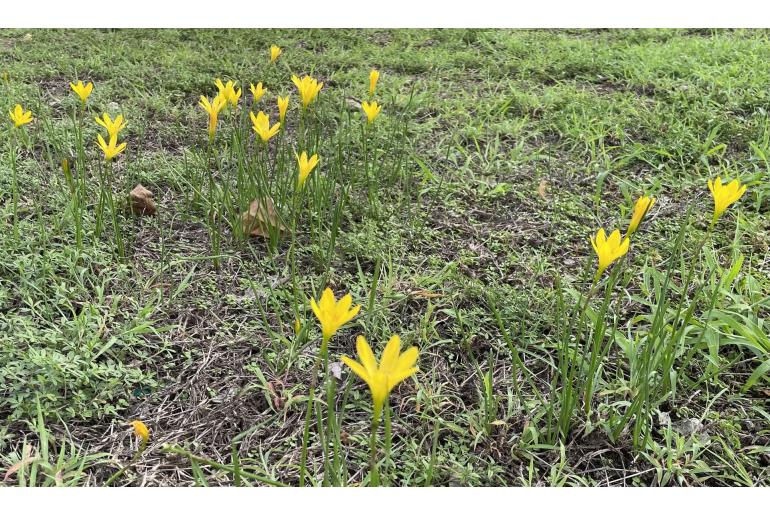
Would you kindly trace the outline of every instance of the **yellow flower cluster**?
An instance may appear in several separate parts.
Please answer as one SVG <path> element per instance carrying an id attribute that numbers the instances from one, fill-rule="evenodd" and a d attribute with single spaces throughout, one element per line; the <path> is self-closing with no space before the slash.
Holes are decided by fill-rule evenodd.
<path id="1" fill-rule="evenodd" d="M 628 252 L 630 244 L 630 238 L 637 230 L 642 221 L 655 203 L 655 198 L 643 195 L 636 201 L 625 237 L 621 238 L 620 230 L 616 229 L 607 237 L 603 228 L 599 229 L 595 237 L 589 239 L 598 259 L 596 278 L 600 276 L 612 263 L 622 257 Z M 747 189 L 747 185 L 742 185 L 740 181 L 736 179 L 727 184 L 723 184 L 720 176 L 713 181 L 709 179 L 707 184 L 713 198 L 714 208 L 710 227 L 714 226 L 726 209 L 741 198 Z"/>
<path id="2" fill-rule="evenodd" d="M 388 342 L 378 362 L 364 335 L 359 335 L 355 344 L 359 360 L 358 362 L 343 354 L 340 359 L 369 386 L 373 405 L 373 420 L 378 421 L 385 402 L 390 392 L 401 382 L 415 374 L 418 370 L 416 364 L 418 357 L 418 349 L 413 346 L 401 353 L 401 338 L 394 334 Z M 353 319 L 360 311 L 361 306 L 352 306 L 352 297 L 349 293 L 337 301 L 331 289 L 326 287 L 319 302 L 310 299 L 311 308 L 321 324 L 322 334 L 322 353 L 324 353 L 329 341 L 338 330 Z"/>
<path id="3" fill-rule="evenodd" d="M 372 124 L 381 112 L 382 106 L 375 101 L 373 99 L 371 102 L 367 101 L 362 102 L 361 106 L 366 116 L 368 124 Z M 370 97 L 373 97 L 375 93 L 380 74 L 378 70 L 374 69 L 370 71 L 369 80 L 369 93 Z"/>
<path id="4" fill-rule="evenodd" d="M 107 131 L 108 137 L 108 144 L 104 139 L 100 133 L 97 137 L 97 142 L 104 154 L 106 161 L 111 161 L 119 154 L 125 150 L 126 146 L 125 142 L 118 144 L 118 135 L 126 126 L 122 115 L 118 115 L 113 121 L 108 113 L 103 113 L 102 118 L 95 118 L 96 123 L 101 126 Z"/>

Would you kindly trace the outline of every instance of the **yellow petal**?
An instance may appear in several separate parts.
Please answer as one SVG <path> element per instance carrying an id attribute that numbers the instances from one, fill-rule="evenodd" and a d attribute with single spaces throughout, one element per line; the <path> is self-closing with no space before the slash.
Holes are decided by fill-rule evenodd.
<path id="1" fill-rule="evenodd" d="M 363 335 L 358 335 L 356 342 L 357 353 L 362 364 L 370 378 L 373 377 L 378 368 L 376 360 L 370 346 Z"/>
<path id="2" fill-rule="evenodd" d="M 394 371 L 398 361 L 400 351 L 401 341 L 399 335 L 393 335 L 388 342 L 383 352 L 380 364 L 380 369 L 386 373 L 390 373 Z"/>
<path id="3" fill-rule="evenodd" d="M 351 370 L 363 380 L 369 384 L 370 379 L 369 375 L 366 369 L 359 363 L 346 356 L 342 355 L 341 358 L 342 362 L 352 369 Z"/>

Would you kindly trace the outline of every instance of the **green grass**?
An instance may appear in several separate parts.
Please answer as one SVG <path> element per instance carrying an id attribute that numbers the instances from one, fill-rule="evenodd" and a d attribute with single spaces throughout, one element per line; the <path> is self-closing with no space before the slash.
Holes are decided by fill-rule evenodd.
<path id="1" fill-rule="evenodd" d="M 330 342 L 330 361 L 355 354 L 355 336 L 365 334 L 377 353 L 393 333 L 420 349 L 420 373 L 392 392 L 392 462 L 382 459 L 383 478 L 392 485 L 769 485 L 770 268 L 767 261 L 770 199 L 769 32 L 758 31 L 617 30 L 603 31 L 383 30 L 312 30 L 229 31 L 173 30 L 0 30 L 1 135 L 9 134 L 6 114 L 17 102 L 32 110 L 37 121 L 27 127 L 31 143 L 17 154 L 19 238 L 14 237 L 11 160 L 5 136 L 0 152 L 0 464 L 47 465 L 36 480 L 13 475 L 9 483 L 57 484 L 56 470 L 63 470 L 66 484 L 103 484 L 120 469 L 119 485 L 297 483 L 306 399 L 321 335 L 306 299 L 329 285 L 336 292 L 350 292 L 363 312 Z M 337 189 L 312 200 L 291 259 L 291 239 L 240 242 L 223 229 L 220 248 L 213 247 L 206 206 L 191 201 L 191 174 L 205 164 L 206 116 L 197 105 L 200 95 L 213 95 L 215 78 L 238 80 L 248 98 L 248 82 L 264 82 L 273 118 L 275 94 L 296 93 L 288 78 L 310 72 L 326 84 L 317 106 L 323 172 L 346 184 L 361 164 L 358 112 L 350 106 L 365 98 L 370 68 L 380 69 L 379 93 L 383 107 L 376 210 L 369 201 L 372 190 L 351 179 L 350 195 L 332 224 L 341 194 Z M 625 227 L 633 201 L 644 191 L 657 197 L 618 278 L 600 337 L 611 345 L 600 364 L 588 415 L 579 404 L 566 435 L 556 438 L 547 421 L 559 387 L 560 322 L 554 317 L 561 293 L 568 304 L 583 290 L 582 265 L 594 258 L 588 239 L 599 228 Z M 77 157 L 70 117 L 77 104 L 68 82 L 79 79 L 95 82 L 83 131 L 87 159 L 97 162 L 95 114 L 125 114 L 127 150 L 119 165 L 120 193 L 140 182 L 156 194 L 158 217 L 121 217 L 127 259 L 117 258 L 109 217 L 102 238 L 91 237 L 97 222 L 91 211 L 84 216 L 85 251 L 77 254 L 70 197 L 59 161 Z M 694 314 L 675 342 L 677 389 L 649 412 L 650 438 L 635 446 L 632 427 L 613 434 L 637 387 L 636 341 L 653 325 L 660 287 L 670 264 L 673 276 L 666 323 L 677 324 L 676 305 L 681 297 Z M 370 406 L 367 388 L 344 367 L 336 386 L 341 454 L 334 471 L 345 485 L 368 483 Z M 694 252 L 709 222 L 712 203 L 705 181 L 716 176 L 742 178 L 750 190 L 720 221 L 702 253 Z M 126 421 L 144 419 L 151 431 L 151 443 L 139 458 Z M 322 444 L 312 436 L 307 465 L 314 483 L 324 480 Z M 694 222 L 676 254 L 671 249 L 690 205 Z M 267 63 L 271 43 L 285 48 L 276 66 Z M 688 266 L 696 268 L 692 290 L 681 291 Z M 587 317 L 590 328 L 603 298 L 600 293 Z M 294 336 L 295 316 L 303 323 L 300 338 Z M 398 139 L 402 114 L 408 141 Z M 287 115 L 295 131 L 297 109 Z M 327 243 L 339 226 L 331 253 Z"/>

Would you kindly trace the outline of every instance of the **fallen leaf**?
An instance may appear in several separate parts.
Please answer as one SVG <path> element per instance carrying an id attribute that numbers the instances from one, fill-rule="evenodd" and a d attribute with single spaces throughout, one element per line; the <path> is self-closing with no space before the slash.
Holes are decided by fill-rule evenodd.
<path id="1" fill-rule="evenodd" d="M 538 188 L 538 194 L 541 198 L 543 200 L 547 200 L 546 193 L 547 181 L 544 179 L 540 181 Z"/>
<path id="2" fill-rule="evenodd" d="M 154 194 L 139 183 L 129 194 L 132 212 L 137 215 L 154 215 L 156 212 L 156 206 L 153 200 Z"/>
<path id="3" fill-rule="evenodd" d="M 17 472 L 22 468 L 38 459 L 38 456 L 31 456 L 31 447 L 26 447 L 25 449 L 23 458 L 19 461 L 7 469 L 4 478 L 4 482 L 9 480 L 10 477 Z"/>
<path id="4" fill-rule="evenodd" d="M 352 96 L 348 96 L 345 100 L 347 105 L 349 109 L 356 111 L 360 110 L 361 108 L 361 101 Z"/>
<path id="5" fill-rule="evenodd" d="M 282 224 L 276 211 L 272 199 L 267 198 L 255 199 L 251 203 L 248 211 L 242 213 L 241 218 L 244 232 L 252 236 L 269 238 L 271 228 L 276 228 L 280 231 L 285 231 L 286 227 Z"/>
<path id="6" fill-rule="evenodd" d="M 267 385 L 272 397 L 273 403 L 276 409 L 281 409 L 283 403 L 281 397 L 278 395 L 272 382 L 268 382 Z"/>
<path id="7" fill-rule="evenodd" d="M 410 294 L 416 297 L 426 298 L 430 299 L 431 298 L 436 298 L 441 297 L 441 294 L 428 291 L 429 290 L 413 290 L 409 292 L 411 293 Z"/>
<path id="8" fill-rule="evenodd" d="M 700 420 L 695 418 L 689 418 L 677 422 L 672 425 L 672 429 L 677 432 L 684 436 L 687 436 L 698 433 L 701 433 L 704 427 Z"/>
<path id="9" fill-rule="evenodd" d="M 341 379 L 342 377 L 342 363 L 340 362 L 334 362 L 329 365 L 329 366 L 331 374 L 337 379 Z"/>

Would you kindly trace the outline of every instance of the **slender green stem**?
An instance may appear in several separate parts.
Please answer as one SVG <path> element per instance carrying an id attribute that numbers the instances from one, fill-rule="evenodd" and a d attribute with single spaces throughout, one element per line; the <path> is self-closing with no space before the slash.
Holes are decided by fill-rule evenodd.
<path id="1" fill-rule="evenodd" d="M 370 445 L 370 486 L 380 486 L 380 481 L 376 457 L 377 453 L 377 439 L 376 437 L 379 424 L 379 410 L 376 409 L 373 417 L 371 426 Z"/>
<path id="2" fill-rule="evenodd" d="M 11 161 L 12 177 L 12 196 L 13 218 L 13 230 L 14 238 L 17 242 L 19 238 L 18 219 L 18 201 L 19 203 L 17 160 L 17 141 L 16 128 L 11 128 L 11 136 L 9 139 L 9 153 Z"/>

